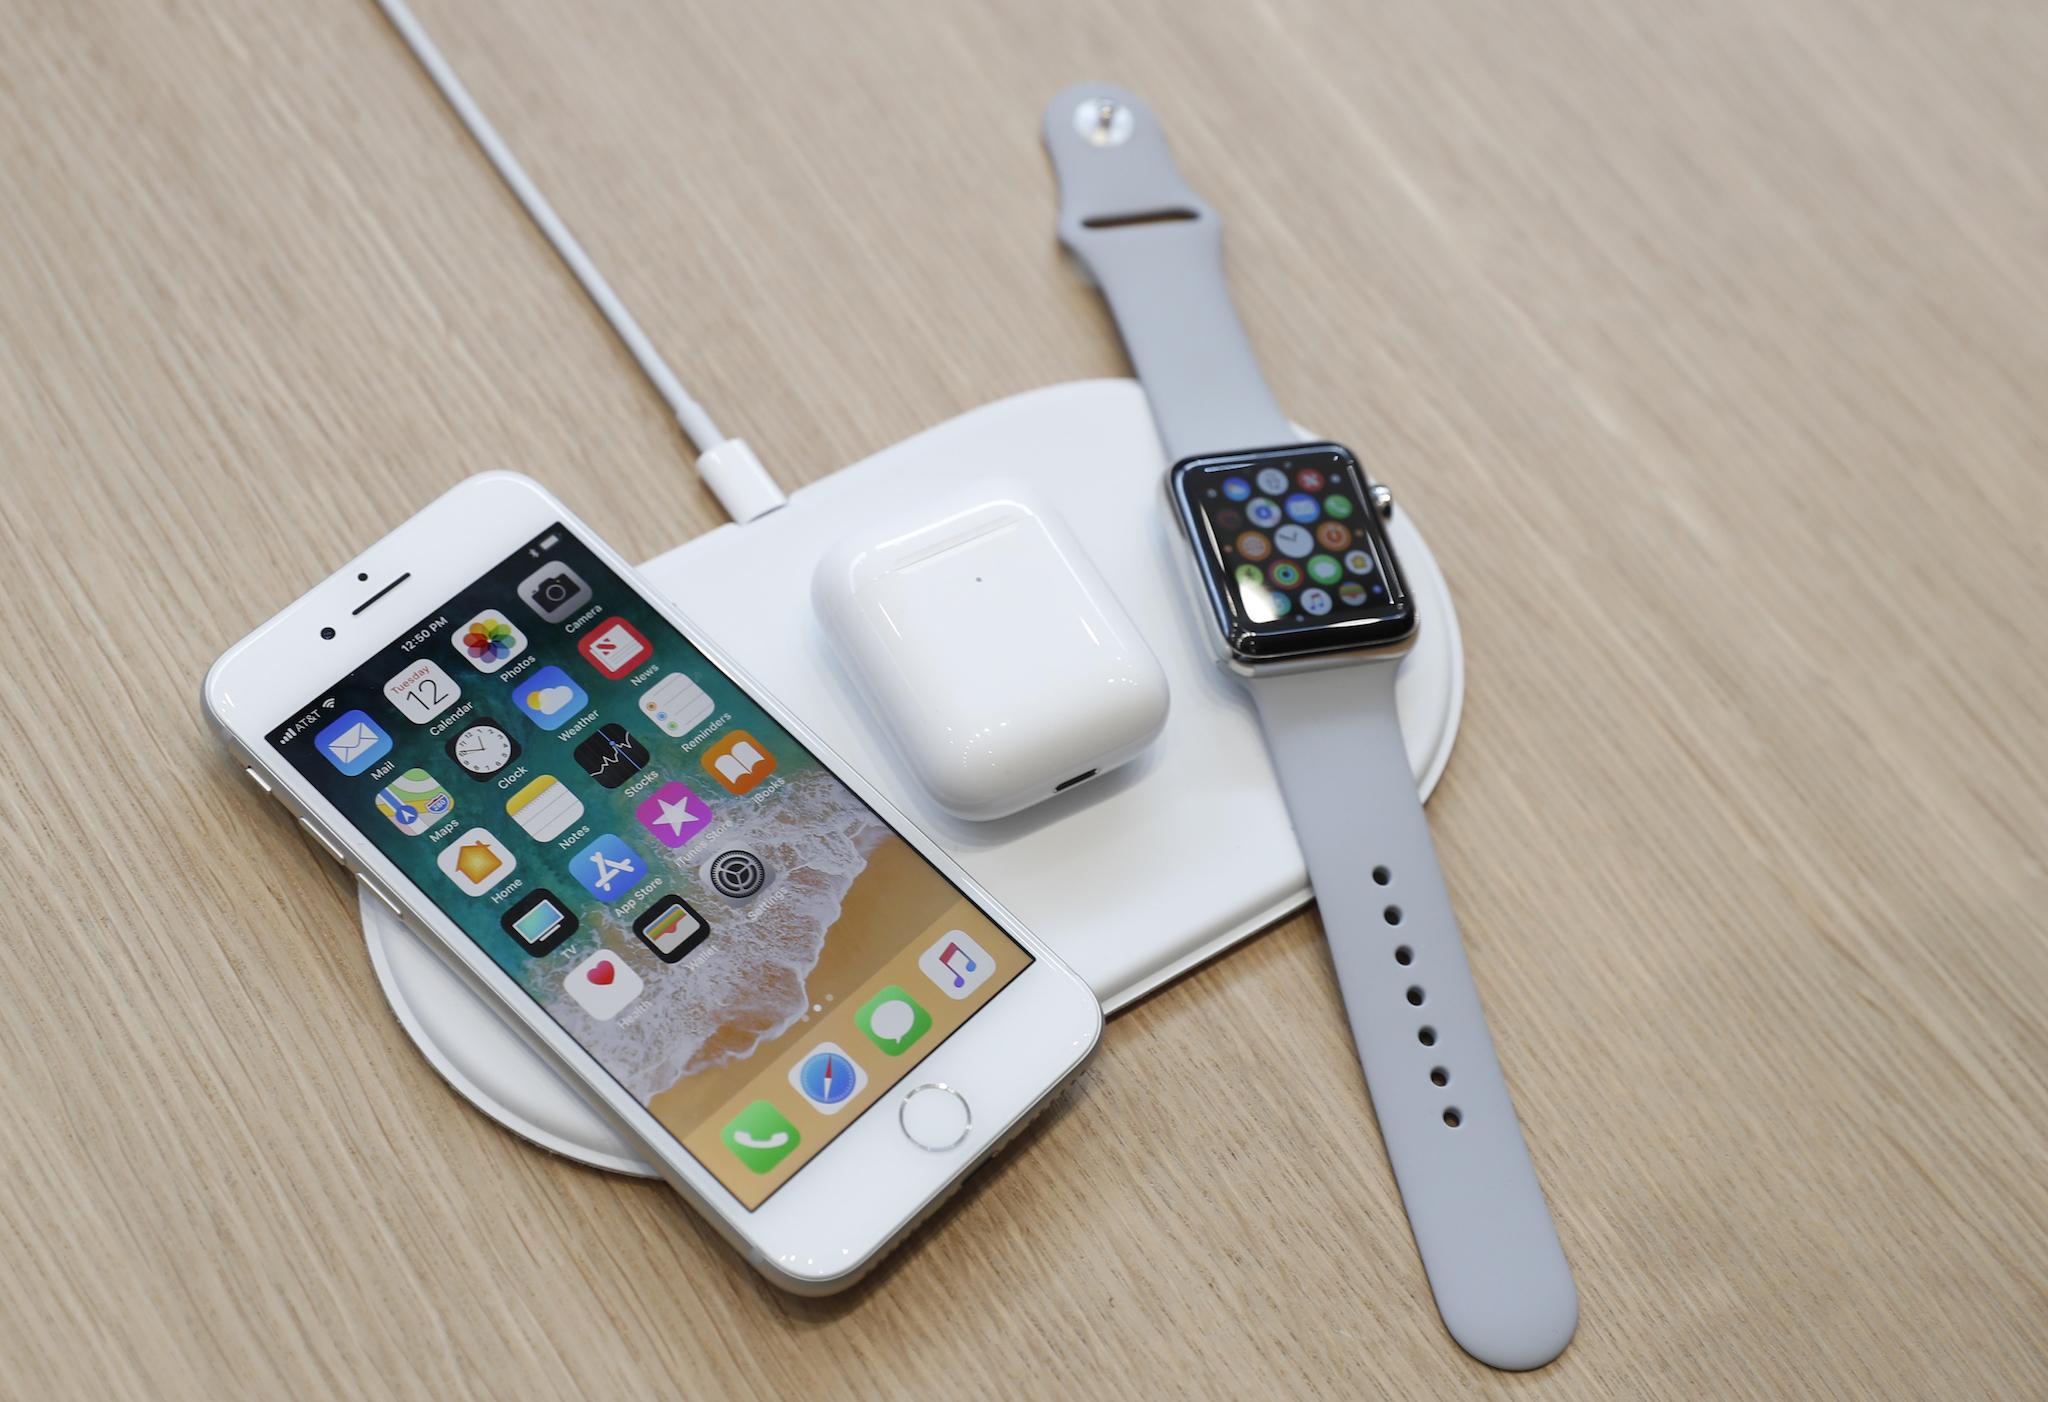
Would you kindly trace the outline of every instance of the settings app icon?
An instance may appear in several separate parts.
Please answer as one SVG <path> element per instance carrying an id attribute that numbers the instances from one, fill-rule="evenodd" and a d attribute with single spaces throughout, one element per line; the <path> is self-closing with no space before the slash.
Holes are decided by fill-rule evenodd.
<path id="1" fill-rule="evenodd" d="M 712 888 L 731 900 L 746 900 L 758 894 L 767 883 L 767 870 L 761 859 L 752 852 L 741 849 L 732 849 L 720 853 L 708 861 L 703 869 L 703 877 Z"/>

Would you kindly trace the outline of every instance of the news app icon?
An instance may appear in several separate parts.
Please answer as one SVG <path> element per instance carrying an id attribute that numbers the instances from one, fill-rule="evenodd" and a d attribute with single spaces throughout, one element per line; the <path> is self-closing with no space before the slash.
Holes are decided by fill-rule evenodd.
<path id="1" fill-rule="evenodd" d="M 919 959 L 919 968 L 947 997 L 957 1000 L 966 998 L 993 974 L 996 962 L 982 947 L 963 931 L 952 929 L 933 943 Z"/>
<path id="2" fill-rule="evenodd" d="M 701 761 L 704 768 L 729 792 L 739 797 L 749 792 L 777 768 L 775 758 L 748 732 L 742 730 L 733 732 L 718 744 L 708 749 Z"/>
<path id="3" fill-rule="evenodd" d="M 579 642 L 579 652 L 599 671 L 608 678 L 616 679 L 624 676 L 651 656 L 651 645 L 646 637 L 623 618 L 615 616 L 603 621 Z"/>

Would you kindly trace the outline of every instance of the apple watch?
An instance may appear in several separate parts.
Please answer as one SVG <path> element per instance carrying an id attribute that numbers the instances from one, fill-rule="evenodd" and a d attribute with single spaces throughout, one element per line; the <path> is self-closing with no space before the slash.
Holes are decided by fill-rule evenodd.
<path id="1" fill-rule="evenodd" d="M 1577 1292 L 1503 1079 L 1402 743 L 1395 706 L 1395 671 L 1419 624 L 1382 522 L 1392 501 L 1340 444 L 1300 442 L 1263 378 L 1224 284 L 1219 216 L 1182 181 L 1155 116 L 1132 94 L 1104 84 L 1062 92 L 1046 113 L 1044 135 L 1060 188 L 1059 236 L 1103 293 L 1149 400 L 1169 461 L 1168 498 L 1193 562 L 1193 588 L 1224 665 L 1248 684 L 1311 878 L 1351 1029 L 1385 1145 L 1438 1309 L 1451 1336 L 1476 1359 L 1502 1369 L 1535 1369 L 1559 1355 L 1577 1327 Z"/>

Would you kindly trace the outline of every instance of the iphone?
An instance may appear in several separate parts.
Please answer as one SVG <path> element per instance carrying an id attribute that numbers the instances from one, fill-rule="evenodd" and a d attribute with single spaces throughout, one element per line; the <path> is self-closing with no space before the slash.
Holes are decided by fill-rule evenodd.
<path id="1" fill-rule="evenodd" d="M 1074 1075 L 1097 1045 L 1103 1018 L 1091 990 L 689 622 L 545 489 L 518 474 L 492 473 L 466 480 L 228 651 L 206 676 L 203 705 L 241 767 L 639 1145 L 668 1181 L 777 1285 L 819 1295 L 851 1284 Z M 808 619 L 760 616 L 758 628 L 804 628 Z"/>

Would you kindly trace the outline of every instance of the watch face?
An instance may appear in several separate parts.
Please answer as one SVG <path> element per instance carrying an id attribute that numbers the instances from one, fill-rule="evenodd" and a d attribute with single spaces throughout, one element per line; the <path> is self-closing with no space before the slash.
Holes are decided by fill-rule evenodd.
<path id="1" fill-rule="evenodd" d="M 1171 494 L 1194 550 L 1210 604 L 1232 653 L 1252 661 L 1327 651 L 1382 646 L 1408 638 L 1415 626 L 1414 610 L 1355 458 L 1339 445 L 1325 443 L 1185 460 L 1170 474 Z"/>

